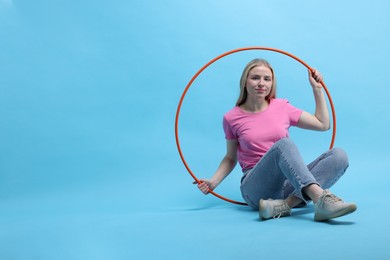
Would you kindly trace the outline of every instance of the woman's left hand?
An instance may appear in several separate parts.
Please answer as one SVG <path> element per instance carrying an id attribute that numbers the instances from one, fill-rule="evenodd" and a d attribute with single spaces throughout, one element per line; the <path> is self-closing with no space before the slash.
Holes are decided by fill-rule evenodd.
<path id="1" fill-rule="evenodd" d="M 323 77 L 321 73 L 318 70 L 314 69 L 314 72 L 308 70 L 309 76 L 309 80 L 312 87 L 314 89 L 322 88 L 323 87 L 321 83 L 319 83 L 323 81 Z"/>

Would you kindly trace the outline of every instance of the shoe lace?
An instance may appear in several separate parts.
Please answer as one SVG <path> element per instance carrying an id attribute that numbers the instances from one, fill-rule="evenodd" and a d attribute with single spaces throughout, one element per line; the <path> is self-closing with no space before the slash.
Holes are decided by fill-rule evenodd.
<path id="1" fill-rule="evenodd" d="M 288 207 L 287 203 L 282 203 L 284 204 L 276 205 L 274 207 L 274 212 L 273 217 L 274 219 L 278 219 L 283 216 L 291 215 L 289 205 Z"/>
<path id="2" fill-rule="evenodd" d="M 323 196 L 322 199 L 319 200 L 319 204 L 322 205 L 326 202 L 334 204 L 335 203 L 342 201 L 342 199 L 341 199 L 335 195 L 327 191 L 326 192 Z"/>
<path id="3" fill-rule="evenodd" d="M 330 201 L 331 203 L 335 203 L 341 201 L 343 200 L 341 199 L 335 195 L 333 194 L 329 194 L 327 197 L 329 202 Z"/>

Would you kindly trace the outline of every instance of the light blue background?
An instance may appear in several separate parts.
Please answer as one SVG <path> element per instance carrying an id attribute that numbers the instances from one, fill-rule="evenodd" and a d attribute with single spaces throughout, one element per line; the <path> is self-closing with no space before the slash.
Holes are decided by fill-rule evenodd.
<path id="1" fill-rule="evenodd" d="M 389 259 L 388 188 L 388 127 L 390 123 L 388 108 L 388 64 L 390 56 L 390 1 L 203 1 L 100 0 L 92 1 L 34 1 L 0 0 L 0 259 L 257 259 L 264 257 L 314 258 L 323 259 Z M 338 130 L 335 145 L 342 147 L 349 153 L 351 166 L 345 177 L 332 190 L 345 199 L 355 201 L 360 209 L 354 214 L 326 224 L 312 222 L 312 207 L 296 212 L 295 217 L 263 222 L 257 221 L 257 214 L 244 207 L 226 203 L 214 197 L 200 195 L 180 160 L 174 141 L 174 119 L 178 102 L 184 88 L 195 72 L 214 57 L 232 49 L 248 46 L 268 46 L 291 52 L 322 72 L 335 104 Z M 295 105 L 312 112 L 314 106 L 305 68 L 295 61 L 280 54 L 255 51 L 231 55 L 215 63 L 199 76 L 186 96 L 180 119 L 180 139 L 188 164 L 199 177 L 210 177 L 224 154 L 225 144 L 221 123 L 222 114 L 233 106 L 237 97 L 239 76 L 246 63 L 255 57 L 265 57 L 274 65 L 278 79 L 278 96 L 287 98 Z M 317 133 L 292 129 L 292 136 L 300 148 L 305 159 L 309 161 L 329 146 L 331 132 Z M 241 200 L 238 188 L 240 170 L 236 169 L 217 191 L 233 199 Z"/>

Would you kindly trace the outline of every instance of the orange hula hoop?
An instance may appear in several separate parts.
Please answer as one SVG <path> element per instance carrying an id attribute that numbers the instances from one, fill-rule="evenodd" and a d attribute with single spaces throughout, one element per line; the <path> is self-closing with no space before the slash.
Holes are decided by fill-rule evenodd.
<path id="1" fill-rule="evenodd" d="M 306 63 L 302 60 L 295 56 L 285 51 L 269 47 L 263 47 L 256 46 L 252 47 L 247 47 L 235 49 L 224 53 L 218 56 L 211 60 L 202 67 L 191 79 L 185 88 L 182 94 L 177 108 L 175 120 L 175 136 L 177 148 L 182 161 L 185 167 L 194 180 L 199 184 L 200 180 L 197 178 L 188 165 L 185 159 L 182 151 L 180 145 L 178 130 L 179 118 L 182 104 L 187 93 L 187 92 L 195 80 L 205 69 L 218 60 L 224 57 L 234 53 L 251 50 L 262 50 L 275 52 L 283 54 L 290 57 L 294 59 L 303 65 L 308 69 L 313 72 L 315 71 Z M 324 82 L 322 81 L 320 82 L 324 89 L 328 98 L 330 105 L 332 113 L 333 124 L 332 131 L 332 136 L 330 145 L 329 149 L 332 149 L 334 144 L 336 133 L 336 116 L 333 102 L 330 94 Z M 247 203 L 232 200 L 220 195 L 214 191 L 210 190 L 209 192 L 215 196 L 221 199 L 234 204 L 243 205 L 247 205 Z"/>

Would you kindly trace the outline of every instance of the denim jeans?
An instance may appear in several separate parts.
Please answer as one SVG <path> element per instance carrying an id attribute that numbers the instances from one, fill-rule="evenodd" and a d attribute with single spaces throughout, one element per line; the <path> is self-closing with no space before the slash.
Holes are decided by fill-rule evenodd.
<path id="1" fill-rule="evenodd" d="M 274 144 L 255 166 L 251 169 L 246 171 L 241 183 L 241 192 L 244 199 L 250 207 L 257 210 L 259 207 L 259 199 L 285 199 L 291 195 L 295 196 L 301 199 L 306 205 L 311 200 L 306 195 L 302 193 L 302 189 L 311 184 L 317 184 L 324 189 L 328 189 L 337 182 L 337 181 L 344 173 L 348 167 L 348 158 L 345 152 L 339 148 L 334 148 L 324 153 L 308 165 L 305 164 L 295 144 L 288 138 L 283 138 Z"/>

